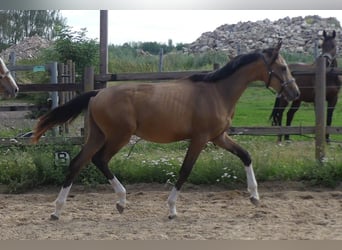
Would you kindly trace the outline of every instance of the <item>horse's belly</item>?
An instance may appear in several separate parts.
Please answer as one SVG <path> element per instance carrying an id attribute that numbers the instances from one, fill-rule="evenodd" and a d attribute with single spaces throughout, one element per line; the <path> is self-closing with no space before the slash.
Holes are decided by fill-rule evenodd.
<path id="1" fill-rule="evenodd" d="M 136 135 L 145 140 L 158 143 L 166 143 L 178 141 L 190 138 L 191 133 L 190 129 L 186 128 L 186 126 L 183 126 L 179 124 L 163 123 L 165 124 L 159 123 L 155 124 L 151 123 L 144 125 L 138 125 L 138 126 L 135 132 Z"/>

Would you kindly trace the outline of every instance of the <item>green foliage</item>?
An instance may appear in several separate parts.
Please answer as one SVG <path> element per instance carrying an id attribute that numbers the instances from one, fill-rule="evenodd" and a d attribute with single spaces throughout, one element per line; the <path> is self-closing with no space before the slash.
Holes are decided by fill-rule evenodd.
<path id="1" fill-rule="evenodd" d="M 109 72 L 118 73 L 141 72 L 158 72 L 159 68 L 159 56 L 150 54 L 145 55 L 141 55 L 137 49 L 127 44 L 122 46 L 118 46 L 110 45 L 108 50 L 109 58 L 108 68 Z M 163 71 L 171 71 L 194 70 L 212 70 L 215 62 L 222 66 L 228 62 L 228 56 L 222 52 L 213 51 L 199 54 L 187 54 L 172 52 L 163 54 Z"/>
<path id="2" fill-rule="evenodd" d="M 330 145 L 324 164 L 317 163 L 314 158 L 314 143 L 310 141 L 301 141 L 278 145 L 264 137 L 235 136 L 234 139 L 243 147 L 249 151 L 252 157 L 255 172 L 258 182 L 273 181 L 300 181 L 305 182 L 309 185 L 335 187 L 341 183 L 342 172 L 341 145 Z M 42 146 L 13 147 L 1 149 L 0 168 L 0 184 L 6 184 L 9 192 L 23 192 L 34 187 L 44 185 L 61 185 L 68 170 L 67 166 L 56 166 L 53 154 L 57 151 L 67 151 L 71 158 L 75 157 L 81 147 L 66 144 L 59 146 Z M 120 181 L 125 184 L 132 183 L 148 183 L 153 182 L 174 184 L 178 177 L 179 170 L 189 142 L 180 142 L 168 144 L 157 144 L 141 141 L 131 151 L 132 146 L 124 147 L 110 162 L 110 168 Z M 243 164 L 236 156 L 212 144 L 208 144 L 199 157 L 189 177 L 188 182 L 194 184 L 222 184 L 233 188 L 237 186 L 246 185 L 246 176 Z M 89 164 L 82 170 L 75 183 L 92 187 L 101 184 L 108 183 L 104 176 L 93 164 Z"/>
<path id="3" fill-rule="evenodd" d="M 61 62 L 65 62 L 68 60 L 72 60 L 75 64 L 76 72 L 78 76 L 78 80 L 80 80 L 79 77 L 83 75 L 84 69 L 85 67 L 99 65 L 99 45 L 96 39 L 91 39 L 86 36 L 87 31 L 85 27 L 79 31 L 71 31 L 70 27 L 62 27 L 57 30 L 57 38 L 55 41 L 53 49 L 47 50 L 45 55 L 45 59 L 48 60 Z"/>
<path id="4" fill-rule="evenodd" d="M 2 157 L 0 160 L 0 183 L 8 185 L 8 189 L 12 192 L 20 192 L 28 188 L 32 188 L 35 184 L 36 176 L 37 172 L 36 166 L 33 161 L 29 154 L 25 152 L 19 152 L 15 149 L 9 149 L 5 154 L 11 154 L 11 157 Z M 15 157 L 12 157 L 14 153 Z"/>
<path id="5" fill-rule="evenodd" d="M 314 62 L 314 56 L 310 54 L 298 53 L 283 53 L 282 55 L 286 61 L 290 64 L 291 63 L 307 63 Z"/>
<path id="6" fill-rule="evenodd" d="M 7 185 L 8 192 L 14 193 L 23 192 L 27 189 L 42 185 L 53 184 L 61 185 L 64 180 L 67 171 L 67 167 L 57 167 L 55 164 L 55 157 L 54 155 L 55 151 L 62 150 L 59 147 L 43 145 L 41 146 L 29 146 L 25 147 L 23 146 L 17 147 L 1 148 L 0 151 L 1 156 L 0 161 L 0 184 L 4 184 Z M 69 145 L 64 145 L 62 149 L 68 151 L 73 158 L 80 148 Z"/>
<path id="7" fill-rule="evenodd" d="M 59 10 L 0 10 L 0 41 L 1 47 L 5 45 L 10 45 L 15 44 L 27 37 L 38 35 L 45 38 L 50 39 L 54 38 L 56 34 L 55 31 L 57 27 L 65 26 L 65 19 L 60 16 Z"/>

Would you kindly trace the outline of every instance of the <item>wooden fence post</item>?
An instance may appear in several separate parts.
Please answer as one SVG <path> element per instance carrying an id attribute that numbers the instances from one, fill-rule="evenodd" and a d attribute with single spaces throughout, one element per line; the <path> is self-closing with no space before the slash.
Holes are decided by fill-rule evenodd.
<path id="1" fill-rule="evenodd" d="M 315 80 L 315 112 L 316 120 L 315 135 L 316 137 L 315 142 L 316 160 L 322 162 L 325 156 L 325 152 L 326 120 L 325 102 L 326 94 L 326 59 L 323 57 L 319 57 L 317 61 L 316 73 Z"/>
<path id="2" fill-rule="evenodd" d="M 159 67 L 159 72 L 163 72 L 163 54 L 164 56 L 163 48 L 160 48 L 159 57 L 159 63 L 158 67 L 159 65 L 158 69 Z"/>
<path id="3" fill-rule="evenodd" d="M 84 92 L 88 92 L 94 90 L 94 67 L 86 67 L 84 73 Z M 87 139 L 89 126 L 88 128 L 88 118 L 89 120 L 88 113 L 88 109 L 85 113 L 84 118 L 84 143 Z"/>
<path id="4" fill-rule="evenodd" d="M 100 75 L 104 75 L 108 73 L 108 10 L 100 10 Z M 107 86 L 107 82 L 102 82 L 102 87 L 100 88 L 106 88 Z"/>
<path id="5" fill-rule="evenodd" d="M 50 65 L 50 83 L 53 84 L 58 84 L 58 66 L 57 62 L 52 62 Z M 53 109 L 59 106 L 59 99 L 58 92 L 56 91 L 54 91 L 51 93 L 52 105 L 51 109 Z M 58 134 L 59 130 L 59 126 L 52 128 L 53 137 L 54 136 L 56 136 Z"/>
<path id="6" fill-rule="evenodd" d="M 10 66 L 15 66 L 16 64 L 16 55 L 14 51 L 11 51 L 9 57 L 9 62 Z M 16 72 L 14 71 L 12 71 L 11 74 L 12 75 L 15 80 L 16 78 Z"/>

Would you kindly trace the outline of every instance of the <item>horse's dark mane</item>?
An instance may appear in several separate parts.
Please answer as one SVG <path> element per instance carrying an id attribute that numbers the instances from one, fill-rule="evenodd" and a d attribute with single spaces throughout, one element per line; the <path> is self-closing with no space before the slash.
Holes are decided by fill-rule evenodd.
<path id="1" fill-rule="evenodd" d="M 246 54 L 239 55 L 235 57 L 229 62 L 224 66 L 212 72 L 206 73 L 192 74 L 194 75 L 189 76 L 189 79 L 194 82 L 208 82 L 206 83 L 214 82 L 218 81 L 227 77 L 231 75 L 235 72 L 240 68 L 257 60 L 261 58 L 263 56 L 262 52 L 267 54 L 267 56 L 271 56 L 273 51 L 272 47 L 269 49 L 261 50 L 257 50 L 253 52 Z"/>

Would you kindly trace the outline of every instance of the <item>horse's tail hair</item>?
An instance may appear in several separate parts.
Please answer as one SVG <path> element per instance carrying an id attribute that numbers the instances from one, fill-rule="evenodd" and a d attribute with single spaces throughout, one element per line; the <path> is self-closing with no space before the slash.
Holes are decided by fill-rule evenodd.
<path id="1" fill-rule="evenodd" d="M 274 106 L 271 114 L 269 118 L 269 120 L 273 121 L 272 122 L 272 125 L 275 126 L 275 125 L 279 125 L 280 123 L 279 118 L 280 114 L 279 110 L 280 112 L 279 106 L 281 97 L 279 96 L 277 96 L 275 100 Z"/>
<path id="2" fill-rule="evenodd" d="M 48 130 L 56 125 L 62 124 L 68 121 L 73 121 L 82 111 L 88 107 L 89 102 L 91 98 L 97 95 L 98 91 L 90 91 L 78 96 L 61 106 L 55 108 L 39 118 L 39 120 L 34 130 L 32 141 L 33 143 L 37 143 L 42 135 Z"/>

